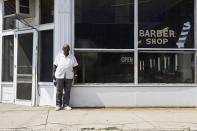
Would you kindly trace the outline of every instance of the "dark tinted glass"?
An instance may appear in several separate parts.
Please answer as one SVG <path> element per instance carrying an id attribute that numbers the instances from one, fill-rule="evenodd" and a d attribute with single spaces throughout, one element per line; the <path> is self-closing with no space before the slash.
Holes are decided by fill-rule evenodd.
<path id="1" fill-rule="evenodd" d="M 192 53 L 140 53 L 139 56 L 139 68 L 138 66 L 139 72 L 139 83 L 194 83 L 194 54 Z"/>
<path id="2" fill-rule="evenodd" d="M 139 0 L 139 47 L 142 48 L 193 48 L 194 46 L 194 0 L 153 0 L 149 1 Z"/>
<path id="3" fill-rule="evenodd" d="M 133 48 L 133 41 L 134 37 L 133 30 L 134 11 L 133 0 L 109 0 L 105 1 L 95 0 L 75 0 L 75 47 L 78 48 L 97 48 L 120 49 L 129 49 Z"/>
<path id="4" fill-rule="evenodd" d="M 20 7 L 20 12 L 22 13 L 29 14 L 29 10 L 30 12 L 29 8 L 25 7 Z"/>
<path id="5" fill-rule="evenodd" d="M 17 67 L 17 73 L 20 74 L 32 74 L 32 62 L 33 46 L 33 34 L 20 34 L 18 38 L 18 49 L 17 64 L 18 69 Z"/>
<path id="6" fill-rule="evenodd" d="M 133 58 L 133 54 L 129 53 L 75 53 L 75 55 L 79 64 L 79 68 L 78 72 L 79 76 L 78 82 L 81 83 L 129 83 L 133 82 L 133 75 L 134 65 L 133 67 L 134 62 Z"/>
<path id="7" fill-rule="evenodd" d="M 20 5 L 25 6 L 29 6 L 29 0 L 20 0 L 19 3 L 20 1 Z"/>
<path id="8" fill-rule="evenodd" d="M 32 92 L 32 83 L 17 83 L 17 99 L 30 100 L 31 100 Z"/>
<path id="9" fill-rule="evenodd" d="M 4 15 L 9 15 L 17 13 L 16 12 L 16 0 L 6 0 L 8 1 L 4 1 Z"/>
<path id="10" fill-rule="evenodd" d="M 3 62 L 2 66 L 3 64 L 2 75 L 2 81 L 7 81 L 11 82 L 13 81 L 13 77 L 14 61 L 14 36 L 6 36 L 4 37 L 3 38 L 3 59 L 2 64 Z"/>
<path id="11" fill-rule="evenodd" d="M 41 24 L 50 23 L 52 23 L 54 20 L 54 0 L 40 0 L 41 8 Z"/>
<path id="12" fill-rule="evenodd" d="M 44 31 L 40 32 L 40 47 L 39 52 L 40 60 L 39 64 L 40 62 L 40 81 L 44 82 L 48 82 L 52 81 L 52 76 L 53 60 L 53 31 L 51 30 L 49 31 Z"/>
<path id="13" fill-rule="evenodd" d="M 16 22 L 15 18 L 11 17 L 6 17 L 8 18 L 3 18 L 4 22 L 3 23 L 3 30 L 14 29 L 16 28 Z"/>

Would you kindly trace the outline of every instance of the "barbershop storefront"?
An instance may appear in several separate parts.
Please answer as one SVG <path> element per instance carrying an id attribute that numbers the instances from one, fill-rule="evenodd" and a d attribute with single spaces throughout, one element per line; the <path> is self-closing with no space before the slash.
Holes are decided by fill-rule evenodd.
<path id="1" fill-rule="evenodd" d="M 53 85 L 51 76 L 52 72 L 53 60 L 60 51 L 63 44 L 68 43 L 71 47 L 71 53 L 75 55 L 79 64 L 78 73 L 78 82 L 74 84 L 71 93 L 71 106 L 76 107 L 197 107 L 197 48 L 196 25 L 197 21 L 196 12 L 197 4 L 195 0 L 89 0 L 19 0 L 19 3 L 23 1 L 26 5 L 21 6 L 14 2 L 18 0 L 8 0 L 0 2 L 0 52 L 0 68 L 1 72 L 0 79 L 0 102 L 7 103 L 11 103 L 34 106 L 55 106 L 55 89 Z M 29 17 L 25 16 L 13 11 L 14 6 L 20 11 L 29 10 Z M 21 9 L 29 5 L 28 9 Z"/>

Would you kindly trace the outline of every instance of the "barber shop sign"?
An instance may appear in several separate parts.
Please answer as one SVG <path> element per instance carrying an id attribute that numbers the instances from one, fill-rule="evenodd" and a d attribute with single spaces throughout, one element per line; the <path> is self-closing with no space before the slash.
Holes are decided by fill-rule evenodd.
<path id="1" fill-rule="evenodd" d="M 186 22 L 182 25 L 180 26 L 175 28 L 175 27 L 166 26 L 162 28 L 161 26 L 160 28 L 162 29 L 158 29 L 160 27 L 157 27 L 157 29 L 153 29 L 152 30 L 150 26 L 149 29 L 139 29 L 139 42 L 138 40 L 139 47 L 144 48 L 144 47 L 159 48 L 182 48 L 186 47 L 185 45 L 187 41 L 188 36 L 191 28 L 191 24 L 190 22 Z"/>

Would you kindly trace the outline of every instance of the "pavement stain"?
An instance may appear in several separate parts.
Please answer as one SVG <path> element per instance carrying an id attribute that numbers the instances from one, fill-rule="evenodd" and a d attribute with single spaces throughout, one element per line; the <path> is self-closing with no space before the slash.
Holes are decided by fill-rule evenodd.
<path id="1" fill-rule="evenodd" d="M 97 129 L 93 128 L 81 128 L 81 131 L 95 131 L 93 130 L 98 131 L 96 130 L 101 131 L 120 131 L 122 130 L 116 127 L 107 127 L 105 128 L 101 128 Z"/>

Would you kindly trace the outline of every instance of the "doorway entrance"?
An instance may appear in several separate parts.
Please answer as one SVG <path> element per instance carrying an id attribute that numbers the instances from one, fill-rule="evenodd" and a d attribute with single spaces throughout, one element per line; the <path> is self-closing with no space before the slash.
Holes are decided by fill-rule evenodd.
<path id="1" fill-rule="evenodd" d="M 30 34 L 22 34 L 18 35 L 18 43 L 17 60 L 17 86 L 16 99 L 31 100 L 32 95 L 32 63 L 33 45 L 33 33 L 28 33 Z"/>
<path id="2" fill-rule="evenodd" d="M 33 99 L 34 101 L 35 91 L 34 93 L 35 85 L 35 81 L 36 75 L 35 71 L 36 65 L 34 61 L 35 57 L 36 57 L 35 54 L 36 51 L 34 47 L 35 47 L 36 42 L 35 42 L 37 38 L 35 38 L 35 32 L 27 32 L 29 33 L 17 34 L 15 36 L 15 57 L 16 55 L 14 62 L 15 71 L 14 75 L 15 79 L 14 80 L 16 92 L 16 99 L 15 103 L 17 104 L 26 105 L 32 106 L 34 102 Z"/>

